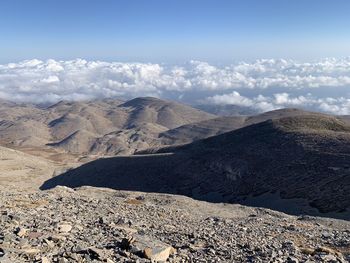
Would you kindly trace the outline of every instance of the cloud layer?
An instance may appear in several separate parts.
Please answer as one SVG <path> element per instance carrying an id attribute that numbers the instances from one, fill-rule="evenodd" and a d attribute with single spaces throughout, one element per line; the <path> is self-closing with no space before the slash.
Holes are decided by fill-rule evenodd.
<path id="1" fill-rule="evenodd" d="M 331 97 L 321 98 L 317 98 L 308 93 L 306 96 L 292 96 L 288 93 L 276 93 L 271 96 L 267 96 L 259 95 L 252 98 L 248 98 L 239 94 L 236 90 L 233 92 L 228 94 L 218 95 L 213 96 L 206 99 L 208 103 L 220 105 L 225 105 L 229 104 L 252 108 L 258 111 L 263 112 L 288 107 L 301 108 L 318 111 L 331 113 L 341 115 L 345 115 L 350 114 L 350 98 L 340 97 L 333 98 Z"/>
<path id="2" fill-rule="evenodd" d="M 215 66 L 205 62 L 193 61 L 183 65 L 168 65 L 145 63 L 125 63 L 77 60 L 65 61 L 46 60 L 48 61 L 32 60 L 0 65 L 0 98 L 24 102 L 40 103 L 45 102 L 55 102 L 59 100 L 83 100 L 99 98 L 149 96 L 182 98 L 188 94 L 196 94 L 195 98 L 217 104 L 235 104 L 265 110 L 286 106 L 307 107 L 326 111 L 346 114 L 350 112 L 349 103 L 350 71 L 350 58 L 338 59 L 331 58 L 309 63 L 300 63 L 290 60 L 259 60 L 252 63 L 239 63 L 227 66 Z M 321 95 L 326 89 L 328 96 Z M 244 96 L 240 94 L 247 93 L 251 94 Z M 335 93 L 334 97 L 328 94 Z"/>

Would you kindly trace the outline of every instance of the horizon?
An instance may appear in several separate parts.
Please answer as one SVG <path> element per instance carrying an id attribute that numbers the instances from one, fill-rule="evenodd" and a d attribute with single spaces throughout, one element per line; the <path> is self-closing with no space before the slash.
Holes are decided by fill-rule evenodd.
<path id="1" fill-rule="evenodd" d="M 80 102 L 85 103 L 105 101 L 117 101 L 117 100 L 122 102 L 122 104 L 138 99 L 155 99 L 160 101 L 169 102 L 173 102 L 182 104 L 212 114 L 211 110 L 205 110 L 206 106 L 238 106 L 234 104 L 227 104 L 223 105 L 217 104 L 193 104 L 177 100 L 172 100 L 163 98 L 148 96 L 138 97 L 125 98 L 119 97 L 107 98 L 103 98 L 76 100 L 61 100 L 54 103 L 47 102 L 41 103 L 30 103 L 28 104 L 39 108 L 46 109 L 50 108 L 61 103 L 69 103 Z M 252 112 L 247 114 L 238 114 L 241 116 L 257 116 L 257 115 L 269 112 L 288 110 L 295 110 L 309 112 L 311 113 L 315 112 L 332 115 L 347 116 L 347 114 L 340 114 L 323 111 L 314 111 L 306 109 L 302 107 L 295 107 L 289 106 L 283 107 L 271 109 L 264 111 L 259 111 L 255 108 L 256 112 Z M 19 102 L 11 100 L 7 100 L 1 99 L 5 102 L 9 102 L 18 105 L 25 105 L 28 103 L 23 102 Z M 224 115 L 226 114 L 213 114 L 218 118 L 225 116 L 230 116 L 230 114 Z M 249 110 L 248 106 L 246 110 L 244 106 L 241 106 L 241 110 L 244 111 Z M 204 108 L 200 108 L 203 106 Z"/>

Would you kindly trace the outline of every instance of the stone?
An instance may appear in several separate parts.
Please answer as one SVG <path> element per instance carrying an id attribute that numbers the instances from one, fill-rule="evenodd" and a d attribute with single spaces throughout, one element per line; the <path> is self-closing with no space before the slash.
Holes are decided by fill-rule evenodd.
<path id="1" fill-rule="evenodd" d="M 88 248 L 88 252 L 93 259 L 104 259 L 104 255 L 103 250 L 93 247 L 89 247 L 91 248 Z"/>
<path id="2" fill-rule="evenodd" d="M 46 257 L 42 257 L 41 259 L 41 263 L 51 263 L 51 261 Z"/>
<path id="3" fill-rule="evenodd" d="M 68 259 L 64 258 L 60 258 L 58 262 L 59 263 L 67 263 L 70 261 Z"/>
<path id="4" fill-rule="evenodd" d="M 41 251 L 39 249 L 33 248 L 25 248 L 27 249 L 22 249 L 22 253 L 26 254 L 27 255 L 32 255 L 39 254 Z"/>
<path id="5" fill-rule="evenodd" d="M 128 234 L 132 234 L 137 233 L 137 230 L 126 226 L 122 226 L 116 225 L 115 226 L 111 226 L 115 229 L 121 231 L 123 231 Z"/>
<path id="6" fill-rule="evenodd" d="M 164 262 L 168 259 L 170 255 L 174 253 L 174 249 L 170 246 L 164 247 L 165 246 L 160 246 L 158 247 L 148 248 L 148 247 L 144 249 L 144 254 L 145 258 L 152 260 L 150 261 L 160 262 Z"/>
<path id="7" fill-rule="evenodd" d="M 57 243 L 58 242 L 66 240 L 66 237 L 62 235 L 53 235 L 49 237 L 51 238 L 50 239 L 55 242 Z"/>
<path id="8" fill-rule="evenodd" d="M 39 232 L 28 232 L 27 237 L 29 239 L 36 239 L 42 236 L 43 234 Z"/>
<path id="9" fill-rule="evenodd" d="M 323 256 L 322 259 L 326 262 L 332 263 L 336 263 L 339 262 L 336 256 L 328 254 L 328 255 Z"/>
<path id="10" fill-rule="evenodd" d="M 167 260 L 171 254 L 173 254 L 175 251 L 173 247 L 165 243 L 151 238 L 147 236 L 141 235 L 135 235 L 134 237 L 135 241 L 132 243 L 132 247 L 133 247 L 135 251 L 141 252 L 145 258 L 150 260 L 154 262 L 162 262 Z"/>
<path id="11" fill-rule="evenodd" d="M 68 233 L 72 230 L 72 226 L 69 224 L 59 224 L 58 227 L 58 231 L 61 233 Z"/>
<path id="12" fill-rule="evenodd" d="M 24 237 L 27 233 L 27 229 L 23 228 L 17 228 L 15 232 L 17 236 L 22 237 Z"/>
<path id="13" fill-rule="evenodd" d="M 50 249 L 51 248 L 55 247 L 55 246 L 54 242 L 47 239 L 44 239 L 44 241 L 47 245 Z"/>
<path id="14" fill-rule="evenodd" d="M 30 246 L 27 239 L 21 239 L 18 244 L 19 247 L 22 248 L 26 248 L 30 247 Z"/>
<path id="15" fill-rule="evenodd" d="M 296 258 L 292 256 L 289 256 L 287 259 L 287 263 L 299 263 L 299 260 Z"/>
<path id="16" fill-rule="evenodd" d="M 123 238 L 121 242 L 120 243 L 120 247 L 123 249 L 129 249 L 131 245 L 135 240 L 135 238 L 131 236 L 132 237 L 127 238 Z"/>

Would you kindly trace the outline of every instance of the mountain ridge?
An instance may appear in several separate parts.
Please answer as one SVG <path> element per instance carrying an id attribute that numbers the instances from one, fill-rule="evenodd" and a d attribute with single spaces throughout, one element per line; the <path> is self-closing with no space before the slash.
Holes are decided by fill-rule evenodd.
<path id="1" fill-rule="evenodd" d="M 50 180 L 43 185 L 41 189 L 47 189 L 59 184 L 75 187 L 86 185 L 111 187 L 116 189 L 172 193 L 190 196 L 202 200 L 207 200 L 217 202 L 243 202 L 249 195 L 260 196 L 265 193 L 275 193 L 279 191 L 282 199 L 293 199 L 298 198 L 306 200 L 311 208 L 315 206 L 321 213 L 342 212 L 350 207 L 350 202 L 347 194 L 350 190 L 350 172 L 349 168 L 350 146 L 350 129 L 348 125 L 331 116 L 312 115 L 296 116 L 270 120 L 244 127 L 240 129 L 194 142 L 186 145 L 169 147 L 159 151 L 155 154 L 103 159 L 84 165 Z M 315 122 L 321 124 L 314 129 Z M 295 126 L 290 130 L 290 122 Z M 305 131 L 305 126 L 313 128 Z"/>

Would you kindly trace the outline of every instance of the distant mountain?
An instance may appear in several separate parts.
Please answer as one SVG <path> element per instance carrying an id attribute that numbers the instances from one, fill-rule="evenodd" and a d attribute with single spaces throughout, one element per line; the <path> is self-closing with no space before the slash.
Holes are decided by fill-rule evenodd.
<path id="1" fill-rule="evenodd" d="M 36 148 L 38 152 L 43 149 L 72 154 L 101 156 L 128 155 L 144 151 L 151 152 L 162 147 L 188 143 L 220 134 L 269 119 L 307 114 L 307 112 L 295 109 L 284 109 L 251 116 L 235 116 L 219 117 L 179 103 L 148 97 L 136 98 L 126 102 L 114 99 L 80 102 L 61 101 L 45 108 L 29 104 L 19 104 L 3 101 L 0 105 L 0 144 L 7 147 L 18 148 Z M 344 122 L 348 117 L 342 116 Z"/>
<path id="2" fill-rule="evenodd" d="M 138 98 L 125 102 L 118 100 L 107 100 L 80 102 L 72 102 L 62 101 L 45 108 L 32 105 L 21 105 L 9 102 L 0 103 L 0 144 L 11 147 L 26 147 L 49 148 L 76 154 L 96 154 L 100 155 L 131 154 L 138 150 L 163 144 L 158 138 L 158 134 L 167 130 L 190 123 L 201 121 L 217 117 L 186 105 L 154 98 L 147 97 L 145 98 Z"/>
<path id="3" fill-rule="evenodd" d="M 253 108 L 235 105 L 225 105 L 205 104 L 200 104 L 198 105 L 194 105 L 194 107 L 203 111 L 213 114 L 221 116 L 241 116 L 241 115 L 245 116 L 250 115 L 254 115 L 259 113 L 259 111 Z"/>
<path id="4" fill-rule="evenodd" d="M 101 159 L 84 165 L 47 181 L 41 188 L 46 189 L 59 184 L 74 187 L 85 185 L 108 187 L 118 189 L 181 194 L 204 200 L 232 202 L 244 202 L 250 199 L 268 195 L 281 200 L 302 200 L 308 207 L 296 204 L 295 213 L 307 213 L 315 209 L 322 213 L 338 213 L 345 212 L 350 206 L 350 126 L 336 117 L 319 114 L 310 114 L 304 113 L 297 116 L 279 118 L 265 121 L 250 125 L 243 128 L 206 139 L 196 141 L 190 144 L 162 149 L 157 154 Z M 272 201 L 267 199 L 263 205 L 268 207 Z M 275 116 L 281 112 L 265 114 Z M 249 119 L 253 124 L 256 119 Z M 264 117 L 259 116 L 258 121 Z"/>
<path id="5" fill-rule="evenodd" d="M 126 109 L 129 113 L 128 121 L 125 127 L 136 126 L 142 123 L 152 123 L 160 125 L 170 129 L 178 127 L 182 125 L 200 121 L 212 118 L 216 117 L 215 116 L 204 112 L 186 105 L 174 102 L 150 97 L 144 98 L 137 98 L 129 101 L 121 105 L 121 109 L 122 108 Z"/>

